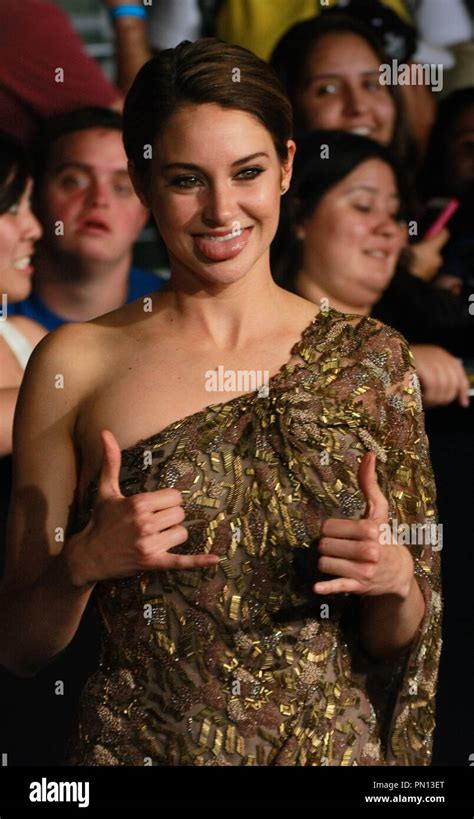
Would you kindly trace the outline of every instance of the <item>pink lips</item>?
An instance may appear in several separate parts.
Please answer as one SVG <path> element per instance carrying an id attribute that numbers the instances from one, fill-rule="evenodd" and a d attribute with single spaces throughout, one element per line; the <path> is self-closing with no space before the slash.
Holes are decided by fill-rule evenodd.
<path id="1" fill-rule="evenodd" d="M 89 218 L 81 222 L 77 230 L 78 233 L 86 233 L 92 235 L 104 235 L 102 234 L 107 233 L 111 230 L 106 223 L 98 219 Z"/>
<path id="2" fill-rule="evenodd" d="M 233 258 L 239 254 L 247 244 L 253 227 L 249 227 L 242 230 L 240 234 L 233 236 L 231 232 L 225 233 L 221 232 L 216 232 L 205 235 L 201 234 L 193 236 L 193 242 L 198 251 L 208 259 L 212 261 L 224 261 Z M 228 240 L 223 237 L 229 236 Z M 207 238 L 213 236 L 217 238 Z"/>

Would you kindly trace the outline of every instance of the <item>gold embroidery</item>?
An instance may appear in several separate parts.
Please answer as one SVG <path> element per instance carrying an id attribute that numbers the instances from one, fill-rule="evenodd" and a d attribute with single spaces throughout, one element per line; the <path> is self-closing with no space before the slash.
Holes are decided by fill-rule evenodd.
<path id="1" fill-rule="evenodd" d="M 364 507 L 357 481 L 358 464 L 367 448 L 376 452 L 379 482 L 388 499 L 391 516 L 399 523 L 435 521 L 435 490 L 412 365 L 406 344 L 397 333 L 371 319 L 347 316 L 331 310 L 317 317 L 294 348 L 292 361 L 270 380 L 268 396 L 246 395 L 183 419 L 123 452 L 121 485 L 125 495 L 174 485 L 182 492 L 190 537 L 175 553 L 215 552 L 222 558 L 218 566 L 207 570 L 153 572 L 97 585 L 96 596 L 103 627 L 102 665 L 87 683 L 82 696 L 80 722 L 70 760 L 72 764 L 142 765 L 144 756 L 151 756 L 153 765 L 426 765 L 430 762 L 436 680 L 440 643 L 439 553 L 429 546 L 413 545 L 415 572 L 426 602 L 426 616 L 407 658 L 384 664 L 384 673 L 361 652 L 356 627 L 359 601 L 354 595 L 319 598 L 312 590 L 317 568 L 317 544 L 322 521 L 329 517 L 360 517 Z M 97 489 L 97 480 L 92 482 L 77 517 L 77 530 L 86 525 Z M 143 471 L 143 449 L 153 450 L 153 465 Z M 321 611 L 327 601 L 328 615 Z"/>

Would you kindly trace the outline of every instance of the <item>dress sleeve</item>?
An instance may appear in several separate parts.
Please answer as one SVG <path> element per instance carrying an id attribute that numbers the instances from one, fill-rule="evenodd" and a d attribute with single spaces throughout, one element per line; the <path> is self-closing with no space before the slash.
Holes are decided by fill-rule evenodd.
<path id="1" fill-rule="evenodd" d="M 391 530 L 397 532 L 397 540 L 409 549 L 414 561 L 415 576 L 425 599 L 426 611 L 418 632 L 410 647 L 394 661 L 382 663 L 385 673 L 378 675 L 381 682 L 385 677 L 385 691 L 378 690 L 374 682 L 374 695 L 385 704 L 384 737 L 387 765 L 429 765 L 431 760 L 435 707 L 435 697 L 441 642 L 440 550 L 442 545 L 442 527 L 437 522 L 435 482 L 431 465 L 419 384 L 411 353 L 405 340 L 396 332 L 384 327 L 381 334 L 386 334 L 389 357 L 386 364 L 385 401 L 380 408 L 379 442 L 386 456 L 378 462 L 379 481 L 389 503 L 389 521 Z"/>

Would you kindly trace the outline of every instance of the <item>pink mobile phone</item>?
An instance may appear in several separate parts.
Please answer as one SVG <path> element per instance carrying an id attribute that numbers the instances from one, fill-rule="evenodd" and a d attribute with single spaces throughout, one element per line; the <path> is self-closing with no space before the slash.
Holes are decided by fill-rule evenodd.
<path id="1" fill-rule="evenodd" d="M 426 231 L 423 238 L 428 239 L 434 237 L 441 231 L 457 210 L 459 206 L 459 200 L 453 197 L 448 200 L 434 200 L 430 203 L 431 207 L 436 209 L 438 213 L 433 222 Z M 439 212 L 440 205 L 443 209 Z"/>

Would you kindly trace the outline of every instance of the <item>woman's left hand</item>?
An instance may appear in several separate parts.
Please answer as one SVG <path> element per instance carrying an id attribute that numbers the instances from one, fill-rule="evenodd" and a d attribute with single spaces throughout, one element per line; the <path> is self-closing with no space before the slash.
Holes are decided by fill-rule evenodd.
<path id="1" fill-rule="evenodd" d="M 408 596 L 414 579 L 414 567 L 412 558 L 407 548 L 401 544 L 381 542 L 381 534 L 388 525 L 388 503 L 378 484 L 375 466 L 377 457 L 371 452 L 365 454 L 359 466 L 358 482 L 367 504 L 365 519 L 355 520 L 330 518 L 324 521 L 320 532 L 318 569 L 336 578 L 317 582 L 312 588 L 318 594 L 351 593 L 370 596 L 391 595 L 404 599 Z"/>

